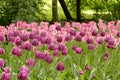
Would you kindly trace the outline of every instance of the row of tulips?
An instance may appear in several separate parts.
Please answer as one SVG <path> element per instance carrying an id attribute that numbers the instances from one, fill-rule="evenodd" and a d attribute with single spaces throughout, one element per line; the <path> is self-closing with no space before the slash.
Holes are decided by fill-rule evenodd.
<path id="1" fill-rule="evenodd" d="M 25 22 L 21 21 L 19 21 L 16 23 L 12 23 L 8 26 L 5 28 L 4 26 L 0 26 L 0 42 L 2 46 L 1 45 L 0 52 L 0 57 L 1 55 L 0 62 L 0 67 L 2 71 L 1 79 L 4 80 L 10 80 L 10 70 L 12 74 L 13 72 L 10 66 L 6 66 L 7 63 L 4 60 L 4 58 L 7 58 L 3 55 L 8 55 L 7 59 L 8 58 L 12 57 L 11 56 L 15 58 L 18 57 L 18 59 L 23 55 L 25 54 L 24 51 L 27 51 L 27 54 L 26 63 L 23 63 L 25 65 L 19 66 L 22 68 L 18 71 L 17 78 L 19 80 L 27 80 L 29 76 L 31 68 L 35 68 L 33 67 L 37 64 L 36 60 L 41 60 L 44 62 L 48 62 L 46 63 L 51 64 L 53 63 L 55 59 L 53 58 L 57 58 L 61 57 L 61 53 L 64 57 L 65 56 L 69 55 L 70 49 L 77 55 L 79 55 L 83 53 L 84 52 L 82 46 L 76 45 L 74 43 L 77 42 L 77 44 L 82 44 L 80 43 L 87 44 L 87 47 L 88 51 L 91 51 L 98 47 L 100 45 L 105 45 L 109 49 L 116 49 L 120 42 L 120 30 L 119 32 L 120 24 L 120 20 L 115 24 L 114 20 L 107 23 L 109 24 L 105 24 L 101 18 L 98 23 L 91 21 L 89 23 L 85 23 L 73 22 L 71 24 L 68 22 L 66 22 L 64 26 L 57 22 L 51 25 L 50 26 L 48 22 L 42 22 L 39 24 L 38 24 L 34 22 L 29 24 Z M 66 70 L 66 67 L 62 61 L 58 61 L 56 64 L 56 68 L 58 71 L 62 71 Z M 110 53 L 108 52 L 106 52 L 103 59 L 106 61 L 107 60 Z M 92 66 L 90 66 L 90 63 L 85 66 L 84 66 L 86 70 L 90 71 Z M 81 69 L 77 72 L 81 75 L 85 74 L 84 73 L 84 70 Z M 69 49 L 69 45 L 67 46 L 66 44 L 71 42 L 73 46 Z M 11 46 L 12 44 L 11 50 L 6 46 L 10 44 Z M 22 64 L 22 59 L 18 60 L 19 61 L 17 62 Z M 5 53 L 8 49 L 9 55 Z M 46 47 L 42 50 L 39 50 L 44 47 Z M 5 45 L 6 47 L 3 46 Z"/>

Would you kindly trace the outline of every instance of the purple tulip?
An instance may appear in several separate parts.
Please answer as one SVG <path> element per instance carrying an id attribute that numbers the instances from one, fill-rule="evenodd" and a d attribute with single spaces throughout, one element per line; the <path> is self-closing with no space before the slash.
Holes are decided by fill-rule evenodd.
<path id="1" fill-rule="evenodd" d="M 39 44 L 39 40 L 37 39 L 32 39 L 31 44 L 34 46 L 38 46 Z"/>
<path id="2" fill-rule="evenodd" d="M 27 61 L 27 64 L 32 67 L 34 67 L 35 63 L 35 60 L 33 58 L 29 58 Z"/>
<path id="3" fill-rule="evenodd" d="M 63 71 L 65 68 L 62 62 L 59 62 L 56 67 L 57 70 L 59 71 Z"/>
<path id="4" fill-rule="evenodd" d="M 41 53 L 43 52 L 36 51 L 35 53 L 35 57 L 38 59 L 44 59 L 45 58 L 45 54 Z"/>
<path id="5" fill-rule="evenodd" d="M 112 47 L 115 43 L 115 41 L 113 40 L 109 40 L 108 43 L 108 45 L 112 45 Z"/>
<path id="6" fill-rule="evenodd" d="M 81 69 L 79 72 L 80 75 L 83 75 L 84 73 L 83 69 L 82 71 Z"/>
<path id="7" fill-rule="evenodd" d="M 85 36 L 85 32 L 83 31 L 82 31 L 78 34 L 83 37 Z"/>
<path id="8" fill-rule="evenodd" d="M 100 39 L 96 42 L 99 44 L 102 44 L 103 43 L 103 39 L 99 38 Z"/>
<path id="9" fill-rule="evenodd" d="M 119 37 L 120 37 L 120 31 L 118 31 L 116 35 Z"/>
<path id="10" fill-rule="evenodd" d="M 108 43 L 111 38 L 110 37 L 106 37 L 105 39 L 106 43 L 107 41 Z"/>
<path id="11" fill-rule="evenodd" d="M 5 73 L 10 73 L 10 71 L 9 67 L 6 67 L 3 69 Z"/>
<path id="12" fill-rule="evenodd" d="M 93 30 L 92 32 L 92 36 L 97 36 L 98 31 L 97 30 Z"/>
<path id="13" fill-rule="evenodd" d="M 32 46 L 29 41 L 27 41 L 22 44 L 22 48 L 29 51 L 30 50 L 32 49 Z"/>
<path id="14" fill-rule="evenodd" d="M 21 40 L 26 41 L 27 41 L 28 37 L 26 34 L 20 34 L 20 36 Z"/>
<path id="15" fill-rule="evenodd" d="M 4 65 L 4 59 L 0 58 L 0 67 L 3 67 Z"/>
<path id="16" fill-rule="evenodd" d="M 68 53 L 68 50 L 66 48 L 62 50 L 62 54 L 65 55 L 69 54 Z"/>
<path id="17" fill-rule="evenodd" d="M 0 55 L 4 54 L 4 49 L 2 48 L 0 48 Z"/>
<path id="18" fill-rule="evenodd" d="M 46 41 L 46 39 L 45 38 L 41 38 L 40 40 L 43 45 Z"/>
<path id="19" fill-rule="evenodd" d="M 89 71 L 91 68 L 88 64 L 85 68 L 87 68 L 85 69 Z"/>
<path id="20" fill-rule="evenodd" d="M 58 46 L 58 50 L 62 50 L 61 51 L 65 49 L 65 45 L 63 44 L 59 44 Z"/>
<path id="21" fill-rule="evenodd" d="M 104 37 L 106 33 L 104 32 L 106 31 L 103 31 L 99 34 L 103 37 Z"/>
<path id="22" fill-rule="evenodd" d="M 108 57 L 106 56 L 104 56 L 104 60 L 107 61 L 108 59 Z"/>
<path id="23" fill-rule="evenodd" d="M 61 26 L 59 25 L 57 25 L 55 29 L 58 31 L 60 31 L 61 30 Z"/>
<path id="24" fill-rule="evenodd" d="M 76 31 L 73 29 L 71 29 L 70 32 L 71 35 L 76 35 Z"/>
<path id="25" fill-rule="evenodd" d="M 49 44 L 48 48 L 51 50 L 56 50 L 57 48 L 58 47 L 54 44 L 53 43 Z"/>
<path id="26" fill-rule="evenodd" d="M 111 45 L 107 44 L 107 48 L 111 49 L 113 47 Z"/>
<path id="27" fill-rule="evenodd" d="M 4 42 L 5 38 L 4 39 L 4 35 L 0 34 L 0 42 Z"/>
<path id="28" fill-rule="evenodd" d="M 8 41 L 13 42 L 15 41 L 15 37 L 11 36 L 9 36 L 8 39 Z"/>
<path id="29" fill-rule="evenodd" d="M 94 49 L 94 45 L 92 44 L 88 44 L 88 48 L 89 50 L 93 50 Z"/>
<path id="30" fill-rule="evenodd" d="M 9 32 L 8 34 L 8 38 L 9 36 L 13 36 L 14 38 L 14 36 L 13 32 Z"/>
<path id="31" fill-rule="evenodd" d="M 35 39 L 36 37 L 36 33 L 35 32 L 31 32 L 29 36 L 30 39 Z"/>
<path id="32" fill-rule="evenodd" d="M 45 38 L 47 34 L 45 33 L 47 32 L 41 32 L 40 35 L 41 37 Z"/>
<path id="33" fill-rule="evenodd" d="M 59 51 L 57 50 L 54 51 L 54 56 L 58 57 L 59 55 Z"/>
<path id="34" fill-rule="evenodd" d="M 22 66 L 22 67 L 18 75 L 18 80 L 27 80 L 27 78 L 29 74 L 30 71 L 29 68 L 25 67 L 27 66 Z"/>
<path id="35" fill-rule="evenodd" d="M 24 72 L 29 73 L 30 71 L 28 67 L 24 66 L 22 66 L 20 71 L 26 71 Z"/>
<path id="36" fill-rule="evenodd" d="M 3 80 L 10 80 L 10 73 L 3 72 L 1 78 Z"/>
<path id="37" fill-rule="evenodd" d="M 20 71 L 19 75 L 18 76 L 18 80 L 27 80 L 28 74 L 28 73 L 24 71 Z"/>
<path id="38" fill-rule="evenodd" d="M 93 42 L 93 39 L 90 37 L 88 37 L 86 41 L 89 45 L 90 44 Z"/>
<path id="39" fill-rule="evenodd" d="M 22 41 L 20 38 L 16 38 L 15 43 L 17 45 L 21 45 Z"/>
<path id="40" fill-rule="evenodd" d="M 105 56 L 108 57 L 110 53 L 108 51 L 107 53 L 106 51 Z"/>
<path id="41" fill-rule="evenodd" d="M 51 56 L 49 55 L 51 54 L 46 53 L 45 56 L 45 61 L 50 64 L 53 62 L 51 61 L 53 61 Z"/>
<path id="42" fill-rule="evenodd" d="M 46 38 L 45 42 L 46 44 L 50 44 L 52 41 L 52 39 L 48 37 L 49 38 Z"/>
<path id="43" fill-rule="evenodd" d="M 18 56 L 18 57 L 22 55 L 21 49 L 18 47 L 14 47 L 12 50 L 12 54 Z"/>
<path id="44" fill-rule="evenodd" d="M 75 50 L 77 54 L 81 54 L 82 52 L 82 48 L 77 47 Z"/>
<path id="45" fill-rule="evenodd" d="M 65 38 L 66 41 L 70 41 L 72 38 L 72 37 L 69 33 Z"/>
<path id="46" fill-rule="evenodd" d="M 75 36 L 75 37 L 77 41 L 81 41 L 82 40 L 82 36 L 79 35 Z"/>
<path id="47" fill-rule="evenodd" d="M 36 40 L 37 38 L 40 42 L 42 37 L 40 35 L 36 35 Z"/>
<path id="48" fill-rule="evenodd" d="M 17 37 L 19 33 L 17 32 L 19 31 L 13 31 L 13 36 L 16 37 Z"/>
<path id="49" fill-rule="evenodd" d="M 72 50 L 74 50 L 78 47 L 75 45 L 74 45 L 72 46 Z"/>
<path id="50" fill-rule="evenodd" d="M 62 36 L 57 36 L 57 40 L 58 42 L 62 42 Z"/>

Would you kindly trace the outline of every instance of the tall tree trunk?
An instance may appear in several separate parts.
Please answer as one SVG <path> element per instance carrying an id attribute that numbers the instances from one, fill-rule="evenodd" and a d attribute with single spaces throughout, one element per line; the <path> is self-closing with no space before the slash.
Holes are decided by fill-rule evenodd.
<path id="1" fill-rule="evenodd" d="M 77 20 L 79 23 L 81 20 L 81 13 L 80 4 L 80 0 L 76 0 L 77 5 L 76 10 L 77 16 L 76 14 Z"/>
<path id="2" fill-rule="evenodd" d="M 53 22 L 58 21 L 58 15 L 57 4 L 57 0 L 52 0 L 52 20 Z"/>
<path id="3" fill-rule="evenodd" d="M 72 20 L 73 20 L 73 19 L 70 14 L 70 12 L 69 12 L 64 0 L 59 0 L 61 6 L 67 19 Z"/>

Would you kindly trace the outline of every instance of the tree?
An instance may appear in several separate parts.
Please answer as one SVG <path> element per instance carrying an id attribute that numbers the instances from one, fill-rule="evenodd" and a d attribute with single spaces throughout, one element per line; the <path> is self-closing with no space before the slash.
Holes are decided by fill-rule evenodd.
<path id="1" fill-rule="evenodd" d="M 66 5 L 64 0 L 59 0 L 61 6 L 65 15 L 68 20 L 73 20 L 73 18 L 72 18 L 70 13 Z"/>
<path id="2" fill-rule="evenodd" d="M 22 20 L 27 22 L 31 22 L 35 21 L 38 22 L 40 21 L 40 17 L 45 17 L 45 14 L 43 13 L 44 9 L 45 8 L 43 8 L 46 3 L 44 2 L 42 1 L 44 0 L 0 0 L 0 25 L 9 25 L 10 23 L 15 22 L 19 20 Z"/>
<path id="3" fill-rule="evenodd" d="M 57 0 L 52 0 L 52 20 L 53 22 L 58 21 L 58 15 L 57 4 Z"/>
<path id="4" fill-rule="evenodd" d="M 76 17 L 78 22 L 82 21 L 81 20 L 81 15 L 80 2 L 82 0 L 76 0 L 77 5 L 76 10 Z"/>

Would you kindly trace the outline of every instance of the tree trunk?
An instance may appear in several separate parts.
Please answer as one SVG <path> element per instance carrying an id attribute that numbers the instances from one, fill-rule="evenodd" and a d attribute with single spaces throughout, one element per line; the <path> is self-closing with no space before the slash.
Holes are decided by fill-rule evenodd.
<path id="1" fill-rule="evenodd" d="M 76 14 L 77 20 L 79 23 L 81 20 L 81 13 L 80 4 L 80 0 L 76 0 L 77 4 L 76 10 L 77 16 Z"/>
<path id="2" fill-rule="evenodd" d="M 58 21 L 58 15 L 57 4 L 57 0 L 52 0 L 52 20 L 53 22 Z"/>
<path id="3" fill-rule="evenodd" d="M 73 19 L 70 14 L 70 12 L 69 12 L 64 0 L 59 0 L 61 6 L 65 15 L 67 19 L 72 20 L 73 20 Z"/>

